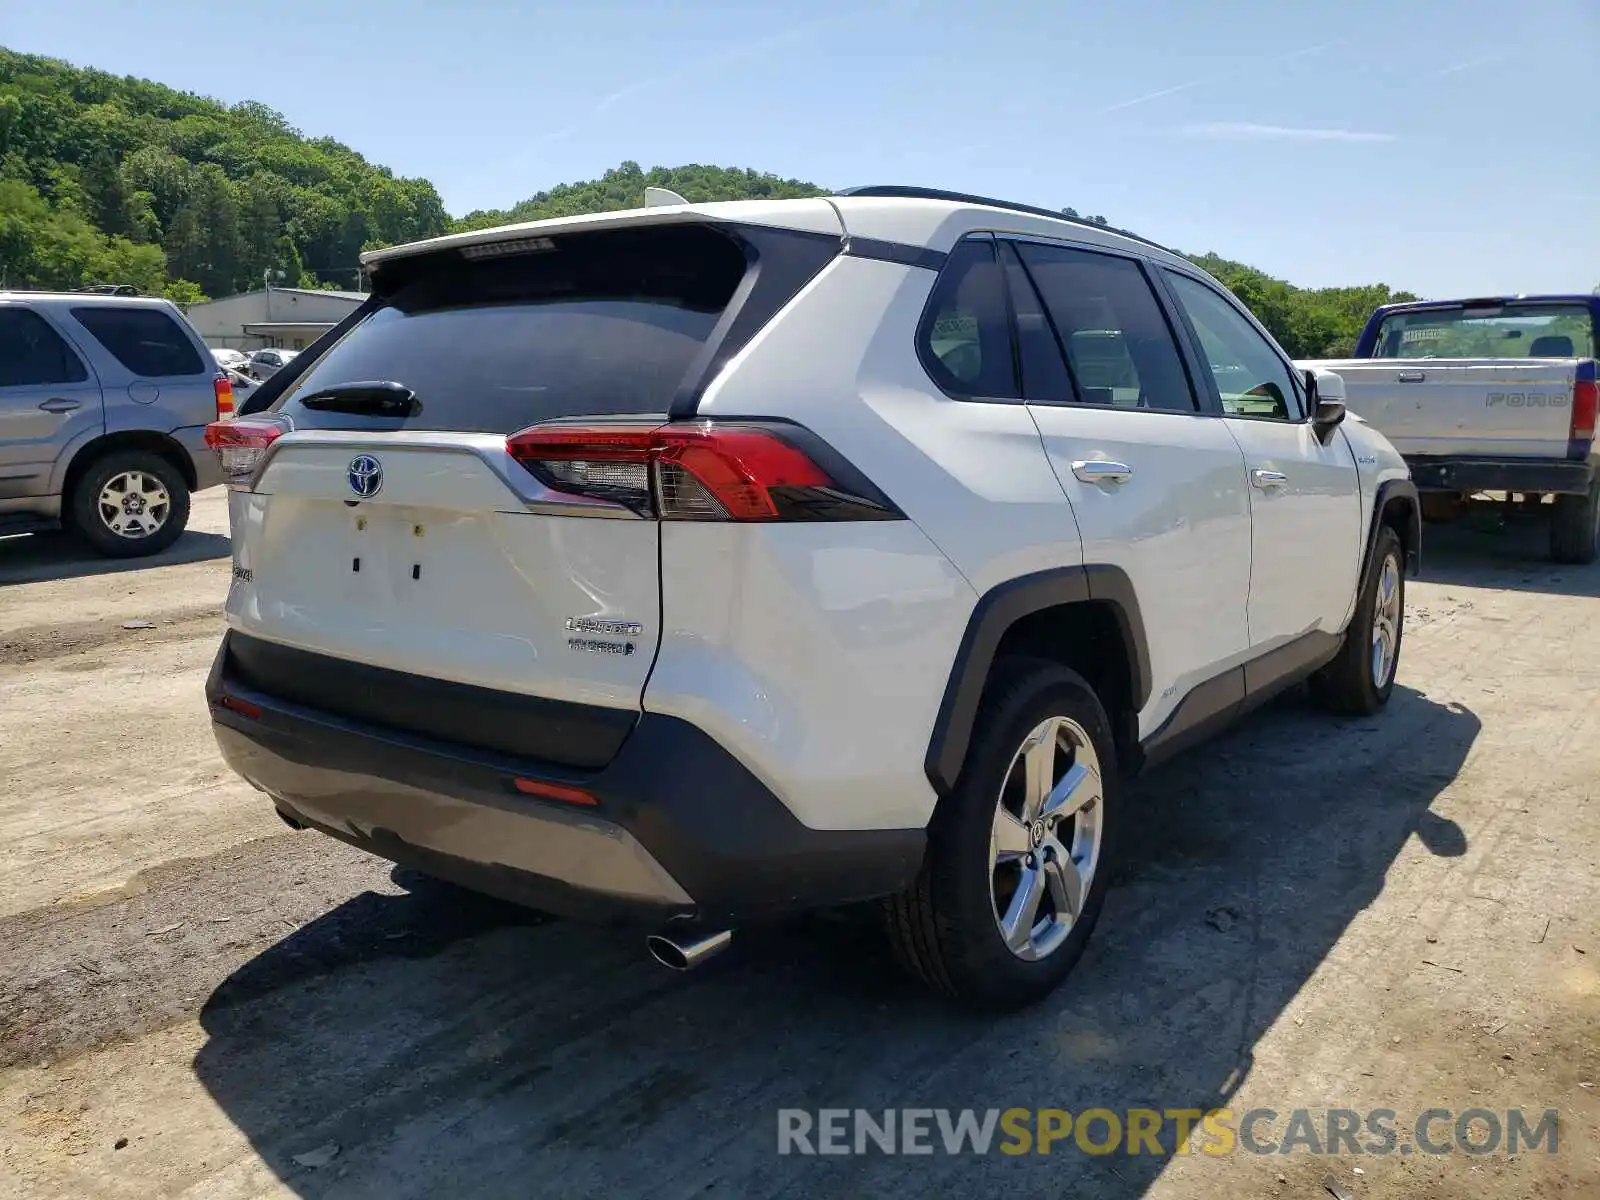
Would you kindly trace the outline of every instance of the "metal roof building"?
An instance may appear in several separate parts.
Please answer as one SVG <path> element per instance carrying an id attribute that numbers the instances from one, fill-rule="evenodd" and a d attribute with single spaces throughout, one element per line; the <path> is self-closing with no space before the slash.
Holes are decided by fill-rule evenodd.
<path id="1" fill-rule="evenodd" d="M 366 293 L 280 287 L 269 287 L 190 306 L 187 316 L 209 346 L 249 351 L 269 347 L 302 349 L 364 302 Z"/>

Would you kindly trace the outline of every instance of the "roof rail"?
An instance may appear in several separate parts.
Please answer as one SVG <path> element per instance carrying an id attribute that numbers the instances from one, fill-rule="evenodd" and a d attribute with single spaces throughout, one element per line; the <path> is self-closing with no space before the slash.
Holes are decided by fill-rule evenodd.
<path id="1" fill-rule="evenodd" d="M 141 296 L 140 290 L 130 284 L 92 284 L 71 290 L 77 293 L 86 294 L 97 294 L 119 296 Z"/>
<path id="2" fill-rule="evenodd" d="M 1169 253 L 1178 253 L 1170 248 L 1128 230 L 1066 215 L 1060 211 L 965 193 L 906 185 L 870 185 L 844 189 L 835 194 L 842 196 L 920 199 L 939 200 L 980 205 L 1037 215 L 1093 229 L 1104 230 Z"/>

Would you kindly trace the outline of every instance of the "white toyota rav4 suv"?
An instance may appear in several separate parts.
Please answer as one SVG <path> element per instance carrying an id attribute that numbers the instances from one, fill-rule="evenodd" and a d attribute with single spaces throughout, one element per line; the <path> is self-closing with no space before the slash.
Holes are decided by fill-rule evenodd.
<path id="1" fill-rule="evenodd" d="M 1389 699 L 1401 643 L 1404 575 L 1419 554 L 1418 500 L 1403 462 L 1381 435 L 1344 412 L 1338 376 L 1307 375 L 1214 280 L 1155 244 L 1018 205 L 911 188 L 871 188 L 829 198 L 654 207 L 466 233 L 367 254 L 371 299 L 208 433 L 232 487 L 233 587 L 207 697 L 223 754 L 286 818 L 439 877 L 567 915 L 633 914 L 654 922 L 656 957 L 682 968 L 721 948 L 740 922 L 881 897 L 891 937 L 917 974 L 964 1003 L 998 1009 L 1037 1000 L 1067 974 L 1092 932 L 1132 813 L 1123 780 L 1300 679 L 1340 711 L 1372 713 Z"/>

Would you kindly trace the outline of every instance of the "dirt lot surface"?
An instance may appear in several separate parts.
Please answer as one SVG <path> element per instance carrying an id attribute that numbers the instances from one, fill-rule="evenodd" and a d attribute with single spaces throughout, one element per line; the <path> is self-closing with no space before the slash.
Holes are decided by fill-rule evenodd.
<path id="1" fill-rule="evenodd" d="M 1138 784 L 1139 830 L 1090 951 L 1067 987 L 1034 1012 L 986 1020 L 952 1013 L 900 978 L 871 924 L 848 915 L 741 934 L 732 953 L 687 978 L 654 967 L 635 933 L 578 928 L 429 883 L 318 836 L 288 832 L 216 757 L 201 695 L 230 568 L 221 495 L 198 498 L 193 531 L 157 563 L 103 564 L 54 539 L 0 540 L 0 1196 L 1014 1196 L 1384 1198 L 1600 1197 L 1600 570 L 1549 566 L 1536 531 L 1430 530 L 1425 580 L 1411 584 L 1400 689 L 1375 720 L 1335 722 L 1293 695 Z M 1087 1155 L 1065 1139 L 1050 1154 L 804 1157 L 776 1153 L 780 1108 L 1275 1109 L 1254 1132 L 1270 1147 L 1295 1109 L 1394 1109 L 1403 1145 L 1424 1109 L 1560 1110 L 1558 1152 L 1415 1154 L 1169 1154 Z"/>

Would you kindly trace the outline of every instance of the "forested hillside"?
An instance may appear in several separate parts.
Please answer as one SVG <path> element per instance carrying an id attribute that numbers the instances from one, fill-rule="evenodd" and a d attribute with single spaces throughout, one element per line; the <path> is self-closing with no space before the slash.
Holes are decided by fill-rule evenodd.
<path id="1" fill-rule="evenodd" d="M 791 198 L 824 195 L 828 190 L 813 184 L 745 169 L 695 165 L 673 168 L 655 167 L 645 172 L 636 162 L 627 161 L 593 181 L 561 185 L 536 194 L 506 210 L 474 211 L 455 223 L 458 229 L 475 229 L 516 222 L 636 207 L 641 203 L 644 189 L 651 186 L 671 190 L 693 202 L 766 198 Z"/>
<path id="2" fill-rule="evenodd" d="M 225 295 L 259 285 L 265 271 L 281 271 L 290 285 L 354 287 L 356 259 L 363 247 L 439 234 L 449 221 L 431 182 L 398 178 L 333 139 L 306 139 L 266 106 L 247 102 L 230 107 L 153 83 L 0 50 L 0 278 L 11 287 L 74 287 L 93 282 L 129 282 L 145 291 L 160 292 L 173 280 L 181 297 Z"/>
<path id="3" fill-rule="evenodd" d="M 821 195 L 827 190 L 815 184 L 741 168 L 694 165 L 645 169 L 630 160 L 593 181 L 559 185 L 503 210 L 477 211 L 452 222 L 431 182 L 400 178 L 330 138 L 307 138 L 268 107 L 250 102 L 229 106 L 137 78 L 123 77 L 0 49 L 0 287 L 74 288 L 94 283 L 124 283 L 186 303 L 259 287 L 265 273 L 290 286 L 355 287 L 358 255 L 364 248 L 503 223 L 637 206 L 647 185 L 668 188 L 693 201 Z M 1410 297 L 1383 286 L 1305 290 L 1209 252 L 1194 259 L 1233 289 L 1296 357 L 1347 354 L 1366 316 L 1379 302 Z"/>
<path id="4" fill-rule="evenodd" d="M 1353 352 L 1356 339 L 1372 311 L 1381 304 L 1418 299 L 1412 292 L 1394 291 L 1386 284 L 1304 290 L 1246 265 L 1209 253 L 1188 255 L 1189 259 L 1224 283 L 1265 324 L 1289 354 L 1298 358 L 1346 357 Z"/>

